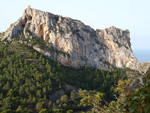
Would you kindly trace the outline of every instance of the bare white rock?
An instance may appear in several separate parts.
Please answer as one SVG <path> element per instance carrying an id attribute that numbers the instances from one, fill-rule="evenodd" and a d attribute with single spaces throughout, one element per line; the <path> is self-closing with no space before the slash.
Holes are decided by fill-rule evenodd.
<path id="1" fill-rule="evenodd" d="M 52 59 L 57 58 L 58 61 L 64 65 L 74 67 L 86 66 L 90 67 L 94 67 L 104 69 L 108 69 L 112 67 L 125 68 L 127 67 L 132 69 L 137 70 L 139 69 L 139 65 L 137 61 L 137 60 L 133 54 L 131 47 L 130 38 L 130 34 L 128 30 L 122 30 L 112 26 L 112 27 L 105 29 L 102 30 L 98 29 L 96 31 L 89 26 L 88 26 L 84 24 L 80 21 L 78 20 L 74 20 L 70 18 L 67 18 L 38 10 L 28 7 L 24 12 L 22 17 L 16 22 L 6 31 L 4 36 L 0 39 L 3 40 L 11 40 L 16 37 L 18 36 L 22 33 L 24 34 L 25 38 L 31 38 L 35 37 L 40 38 L 47 41 L 53 45 L 53 47 L 60 51 L 66 52 L 70 55 L 69 57 L 64 55 L 56 55 L 47 51 L 41 50 L 41 48 L 34 47 L 34 50 L 35 49 L 45 55 Z"/>

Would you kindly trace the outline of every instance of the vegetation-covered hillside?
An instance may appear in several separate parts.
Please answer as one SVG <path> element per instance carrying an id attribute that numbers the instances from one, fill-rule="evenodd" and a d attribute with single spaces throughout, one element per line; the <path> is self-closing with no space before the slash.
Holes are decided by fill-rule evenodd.
<path id="1" fill-rule="evenodd" d="M 25 113 L 29 112 L 36 113 L 41 112 L 39 113 L 57 112 L 55 113 L 62 112 L 67 112 L 69 113 L 77 111 L 87 111 L 92 107 L 80 105 L 80 100 L 82 97 L 76 92 L 70 90 L 70 91 L 65 92 L 65 94 L 55 101 L 51 101 L 50 96 L 56 93 L 55 92 L 62 89 L 66 89 L 65 85 L 66 83 L 78 89 L 94 90 L 97 92 L 102 92 L 104 96 L 104 100 L 108 101 L 108 102 L 114 99 L 113 95 L 119 79 L 127 79 L 126 72 L 127 69 L 121 70 L 123 69 L 116 69 L 107 71 L 98 69 L 84 67 L 76 69 L 70 67 L 66 67 L 62 65 L 55 61 L 50 60 L 37 52 L 30 47 L 24 44 L 20 44 L 20 43 L 16 41 L 12 42 L 2 41 L 4 42 L 0 42 L 0 112 L 5 113 L 13 113 L 11 112 Z"/>

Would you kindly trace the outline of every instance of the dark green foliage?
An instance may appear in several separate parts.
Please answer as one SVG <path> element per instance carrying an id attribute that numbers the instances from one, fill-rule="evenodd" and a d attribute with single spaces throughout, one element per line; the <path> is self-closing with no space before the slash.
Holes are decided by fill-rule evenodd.
<path id="1" fill-rule="evenodd" d="M 8 46 L 10 47 L 5 46 L 1 47 L 0 50 L 0 100 L 0 111 L 4 111 L 9 109 L 18 111 L 22 110 L 20 109 L 29 111 L 28 107 L 29 108 L 33 108 L 31 110 L 35 111 L 34 109 L 35 107 L 37 112 L 41 110 L 43 108 L 47 108 L 49 107 L 45 102 L 51 94 L 55 92 L 55 90 L 58 90 L 60 85 L 61 85 L 61 80 L 59 77 L 60 73 L 55 74 L 56 72 L 47 71 L 47 68 L 49 68 L 51 64 L 48 61 L 46 66 L 45 63 L 46 60 L 43 56 L 42 61 L 38 61 L 38 53 L 29 48 L 24 45 L 16 44 L 15 46 L 13 45 Z M 50 73 L 57 75 L 52 77 Z M 33 55 L 27 55 L 31 53 L 31 52 L 35 54 Z M 39 64 L 42 63 L 41 67 L 40 68 Z M 13 51 L 11 46 L 13 46 Z"/>
<path id="2" fill-rule="evenodd" d="M 59 102 L 53 102 L 49 101 L 49 95 L 53 94 L 60 89 L 65 88 L 64 83 L 67 83 L 77 88 L 80 88 L 88 90 L 93 90 L 100 91 L 105 93 L 104 98 L 109 101 L 113 99 L 113 93 L 117 83 L 120 78 L 126 78 L 125 70 L 118 69 L 111 71 L 106 71 L 92 68 L 82 67 L 78 69 L 71 68 L 63 66 L 55 61 L 52 61 L 46 58 L 42 55 L 35 51 L 30 47 L 16 42 L 15 43 L 7 43 L 6 45 L 0 42 L 0 112 L 10 110 L 13 112 L 46 112 L 46 110 L 53 113 L 58 112 L 62 113 L 67 111 L 72 112 L 71 110 L 76 111 L 83 111 L 87 108 L 85 108 L 79 104 L 80 98 L 78 94 L 71 92 L 64 96 L 60 98 Z M 51 111 L 55 104 L 59 109 Z M 37 44 L 41 42 L 36 41 Z M 65 54 L 64 52 L 60 54 Z"/>
<path id="3" fill-rule="evenodd" d="M 39 38 L 35 38 L 31 40 L 31 44 L 34 45 L 38 44 L 41 48 L 42 45 L 46 45 L 46 43 L 43 39 Z"/>
<path id="4" fill-rule="evenodd" d="M 130 92 L 126 90 L 126 92 L 129 92 L 124 94 L 126 94 L 125 97 L 126 95 L 125 101 L 124 103 L 126 104 L 122 105 L 123 109 L 125 109 L 126 112 L 135 113 L 149 113 L 150 111 L 150 73 L 148 73 L 148 75 L 146 77 L 146 84 L 142 85 L 138 85 L 140 86 L 136 89 Z"/>
<path id="5" fill-rule="evenodd" d="M 48 110 L 46 109 L 42 109 L 42 111 L 41 109 L 39 113 L 48 113 Z"/>
<path id="6" fill-rule="evenodd" d="M 70 71 L 69 73 L 65 73 L 65 76 L 63 78 L 67 83 L 77 87 L 78 88 L 89 90 L 94 90 L 102 92 L 105 92 L 105 99 L 109 100 L 113 99 L 113 94 L 115 86 L 116 88 L 116 83 L 117 85 L 119 79 L 126 79 L 126 76 L 125 71 L 127 70 L 116 69 L 112 71 L 107 71 L 96 69 L 84 67 L 83 67 L 79 69 L 77 69 L 67 68 L 66 71 L 68 70 Z"/>
<path id="7" fill-rule="evenodd" d="M 61 101 L 63 102 L 67 102 L 68 100 L 68 96 L 67 95 L 63 95 L 62 97 L 61 95 Z"/>
<path id="8" fill-rule="evenodd" d="M 66 111 L 62 109 L 55 109 L 50 112 L 51 113 L 66 113 Z"/>
<path id="9" fill-rule="evenodd" d="M 80 94 L 82 98 L 81 101 L 80 101 L 83 106 L 91 106 L 94 113 L 130 113 L 149 113 L 150 111 L 150 73 L 147 74 L 145 84 L 139 84 L 137 88 L 131 90 L 129 86 L 130 82 L 127 80 L 119 80 L 117 87 L 115 90 L 116 94 L 119 94 L 118 98 L 116 95 L 116 97 L 117 101 L 112 101 L 108 104 L 107 102 L 107 106 L 103 105 L 102 103 L 103 99 L 103 95 L 101 92 L 97 92 L 84 90 L 80 90 L 79 93 Z"/>

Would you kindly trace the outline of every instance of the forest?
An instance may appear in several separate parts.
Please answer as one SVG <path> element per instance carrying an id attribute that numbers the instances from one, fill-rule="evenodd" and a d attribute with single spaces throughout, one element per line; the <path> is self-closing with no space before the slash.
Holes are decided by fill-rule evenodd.
<path id="1" fill-rule="evenodd" d="M 87 112 L 92 112 L 93 108 L 97 110 L 97 109 L 93 107 L 93 103 L 89 103 L 89 101 L 95 100 L 94 96 L 98 95 L 100 97 L 96 101 L 99 103 L 97 104 L 107 112 L 109 107 L 105 102 L 106 101 L 109 103 L 113 102 L 115 103 L 117 99 L 114 97 L 114 93 L 116 93 L 116 87 L 124 87 L 118 84 L 119 80 L 123 80 L 122 84 L 126 85 L 125 84 L 127 79 L 126 71 L 130 69 L 120 69 L 116 68 L 111 70 L 104 70 L 92 68 L 85 67 L 75 68 L 67 67 L 62 65 L 56 60 L 51 60 L 40 54 L 31 47 L 27 46 L 26 44 L 22 44 L 18 42 L 12 42 L 4 41 L 0 43 L 0 112 L 3 113 L 65 113 L 82 112 L 80 113 Z M 64 90 L 66 93 L 56 100 L 51 100 L 50 96 L 61 90 Z M 75 90 L 66 90 L 65 84 L 71 85 Z M 117 96 L 119 99 L 119 95 L 122 88 L 117 92 Z M 116 106 L 112 106 L 116 109 L 117 110 Z M 37 42 L 31 43 L 33 44 Z M 110 112 L 114 112 L 113 110 Z"/>

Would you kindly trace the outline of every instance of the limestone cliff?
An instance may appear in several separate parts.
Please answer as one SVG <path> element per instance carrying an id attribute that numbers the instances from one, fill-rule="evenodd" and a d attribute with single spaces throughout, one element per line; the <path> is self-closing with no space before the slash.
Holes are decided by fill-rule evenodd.
<path id="1" fill-rule="evenodd" d="M 140 67 L 138 67 L 140 71 L 140 72 L 144 74 L 149 72 L 150 70 L 150 62 L 141 62 L 141 64 L 140 62 L 138 66 Z"/>
<path id="2" fill-rule="evenodd" d="M 33 48 L 52 59 L 56 59 L 61 63 L 64 65 L 75 67 L 85 66 L 106 69 L 113 67 L 125 68 L 126 67 L 137 70 L 138 69 L 138 65 L 137 61 L 132 52 L 131 47 L 130 38 L 130 34 L 128 30 L 123 30 L 113 27 L 108 28 L 103 30 L 97 29 L 96 31 L 89 26 L 85 25 L 81 21 L 56 15 L 46 12 L 45 12 L 28 7 L 24 12 L 22 17 L 18 20 L 7 30 L 3 36 L 1 36 L 1 40 L 13 40 L 13 38 L 23 35 L 27 39 L 37 38 L 41 38 L 46 41 L 59 51 L 61 51 L 66 53 L 69 55 L 59 54 L 60 55 L 55 54 L 55 55 L 49 51 L 42 50 L 42 48 L 35 47 Z"/>

